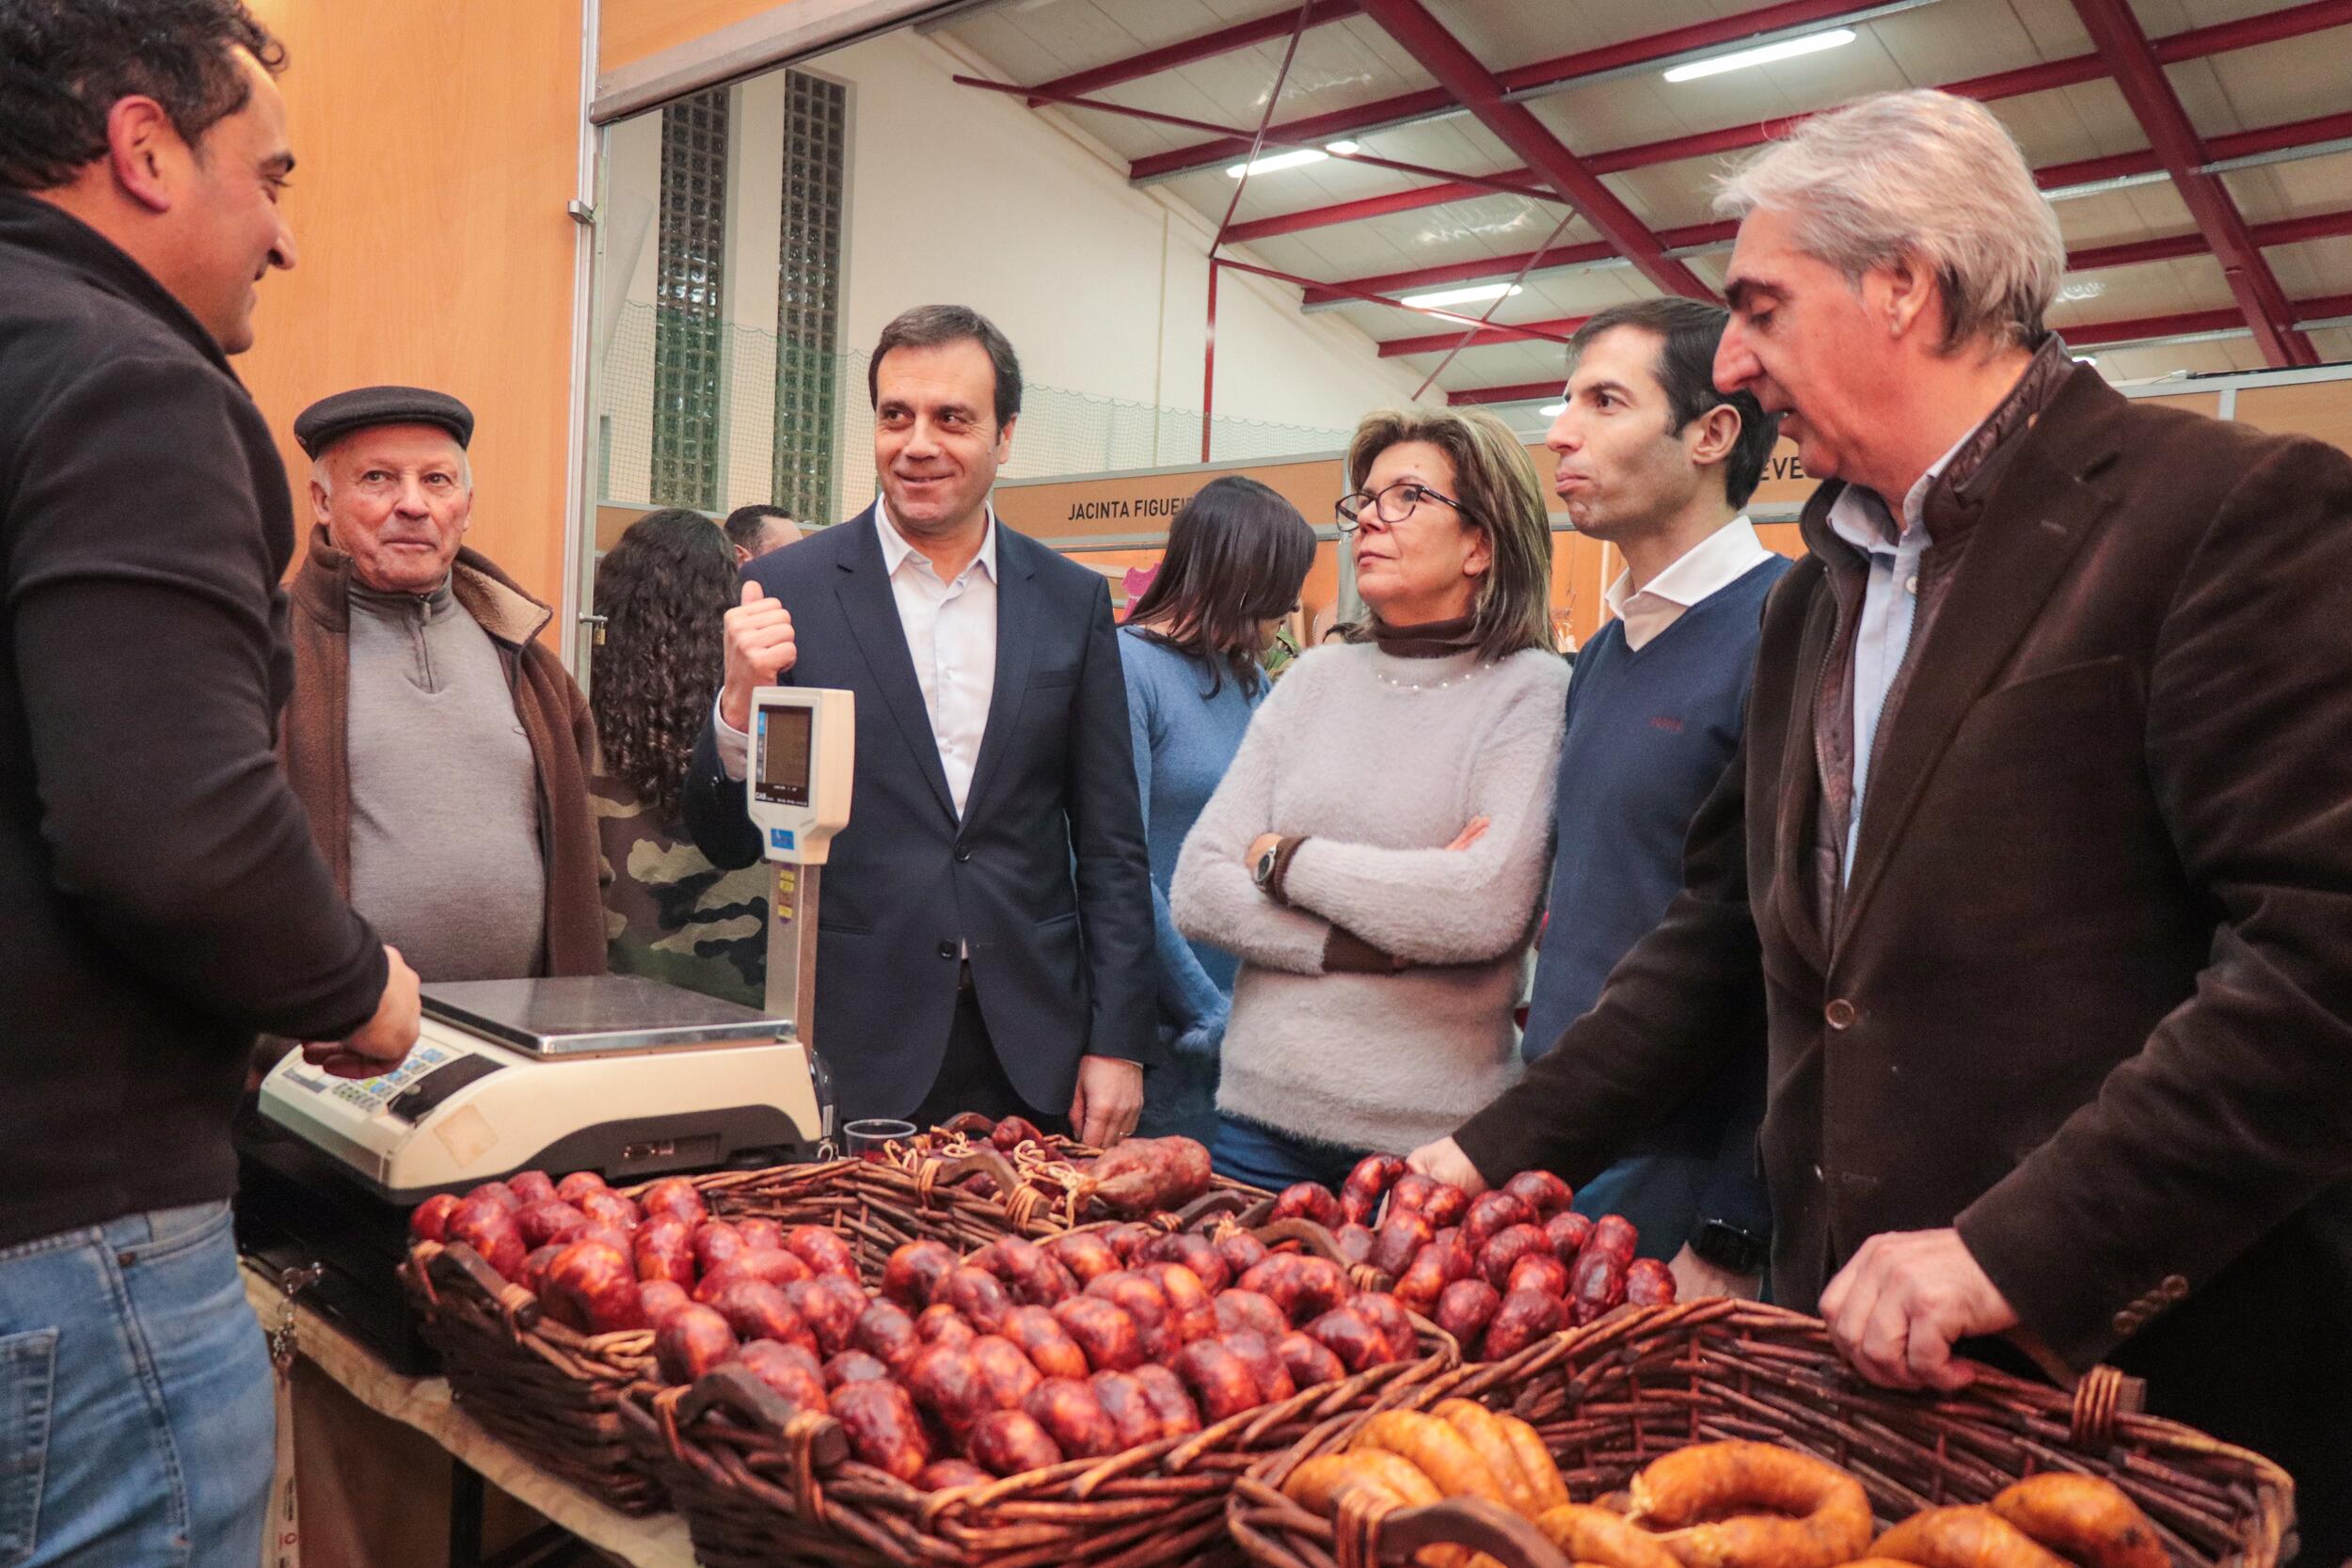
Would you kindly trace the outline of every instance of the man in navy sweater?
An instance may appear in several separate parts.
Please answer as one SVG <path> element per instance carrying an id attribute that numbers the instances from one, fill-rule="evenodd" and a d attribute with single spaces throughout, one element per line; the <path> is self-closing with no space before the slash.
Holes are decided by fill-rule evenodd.
<path id="1" fill-rule="evenodd" d="M 1682 881 L 1682 846 L 1692 818 L 1733 756 L 1740 738 L 1765 596 L 1790 562 L 1764 548 L 1741 509 L 1756 488 L 1778 429 L 1746 391 L 1726 397 L 1714 390 L 1710 368 L 1728 313 L 1712 304 L 1664 296 L 1596 314 L 1574 336 L 1565 406 L 1546 437 L 1558 461 L 1554 485 L 1580 531 L 1616 546 L 1626 567 L 1605 594 L 1613 617 L 1583 648 L 1572 684 L 1555 800 L 1558 845 L 1524 1047 L 1533 1060 L 1595 1002 L 1612 967 L 1660 918 Z M 1644 1254 L 1670 1259 L 1683 1294 L 1757 1294 L 1772 1221 L 1755 1148 L 1766 1090 L 1761 1036 L 1681 1106 L 1660 1107 L 1661 1118 L 1578 1196 L 1580 1211 L 1623 1213 L 1639 1227 Z"/>

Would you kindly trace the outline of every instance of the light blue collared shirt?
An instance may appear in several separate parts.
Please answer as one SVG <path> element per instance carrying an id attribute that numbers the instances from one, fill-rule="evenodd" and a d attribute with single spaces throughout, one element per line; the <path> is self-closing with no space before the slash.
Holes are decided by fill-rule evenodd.
<path id="1" fill-rule="evenodd" d="M 1867 580 L 1852 653 L 1853 692 L 1853 769 L 1851 801 L 1841 863 L 1841 882 L 1850 882 L 1866 797 L 1867 775 L 1885 700 L 1908 653 L 1916 613 L 1922 557 L 1931 542 L 1923 518 L 1924 499 L 1953 457 L 1975 434 L 1974 427 L 1920 475 L 1903 499 L 1901 524 L 1899 531 L 1882 496 L 1859 484 L 1847 484 L 1830 509 L 1826 519 L 1833 531 L 1866 556 Z"/>

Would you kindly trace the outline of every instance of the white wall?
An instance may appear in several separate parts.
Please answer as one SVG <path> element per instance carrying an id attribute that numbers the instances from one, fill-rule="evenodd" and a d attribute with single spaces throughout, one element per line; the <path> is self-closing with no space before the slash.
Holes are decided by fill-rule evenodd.
<path id="1" fill-rule="evenodd" d="M 910 305 L 952 298 L 987 313 L 1013 340 L 1031 382 L 1186 410 L 1200 408 L 1209 226 L 1186 207 L 1129 184 L 1120 171 L 1012 97 L 953 85 L 952 73 L 971 71 L 929 40 L 901 31 L 822 58 L 810 68 L 853 85 L 850 293 L 845 321 L 850 345 L 869 344 L 891 316 Z M 1347 429 L 1370 407 L 1408 397 L 1418 378 L 1375 357 L 1370 338 L 1337 314 L 1299 315 L 1295 290 L 1231 272 L 1220 280 L 1216 415 Z"/>
<path id="2" fill-rule="evenodd" d="M 1008 477 L 1198 462 L 1210 226 L 1173 199 L 1130 186 L 1119 167 L 1015 99 L 953 85 L 963 65 L 934 42 L 905 30 L 822 57 L 805 69 L 850 85 L 850 128 L 843 270 L 840 508 L 848 513 L 872 496 L 864 355 L 891 317 L 917 303 L 961 302 L 991 317 L 1015 343 L 1030 388 Z M 1373 341 L 1341 313 L 1300 315 L 1295 289 L 1229 271 L 1219 280 L 1216 392 L 1217 455 L 1333 448 L 1367 409 L 1407 400 L 1418 378 L 1375 356 Z M 646 221 L 659 200 L 660 112 L 613 126 L 608 140 L 604 290 L 622 280 L 624 305 L 607 298 L 597 317 L 610 336 L 597 406 L 613 431 L 605 499 L 643 500 L 649 467 L 651 354 L 656 239 Z M 782 75 L 776 72 L 732 88 L 726 305 L 732 341 L 773 344 Z M 730 457 L 722 505 L 764 498 L 773 361 L 754 368 L 746 352 L 726 369 Z M 1224 426 L 1235 419 L 1311 431 L 1237 432 Z M 1191 420 L 1152 419 L 1151 409 L 1190 411 Z"/>

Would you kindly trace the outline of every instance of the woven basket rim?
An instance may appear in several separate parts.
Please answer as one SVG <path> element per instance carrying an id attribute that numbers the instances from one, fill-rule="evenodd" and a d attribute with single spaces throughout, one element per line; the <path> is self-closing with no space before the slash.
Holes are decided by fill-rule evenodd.
<path id="1" fill-rule="evenodd" d="M 2173 1420 L 2106 1405 L 2090 1436 L 2096 1446 L 2077 1445 L 2085 1404 L 2096 1400 L 1980 1366 L 1973 1383 L 1949 1395 L 1911 1394 L 1877 1387 L 1845 1370 L 1851 1386 L 1830 1391 L 1830 1398 L 1851 1400 L 1861 1462 L 1875 1474 L 1879 1446 L 1909 1441 L 1888 1425 L 1886 1414 L 1907 1409 L 1956 1438 L 1972 1434 L 2027 1446 L 2040 1459 L 2007 1479 L 2052 1468 L 2098 1469 L 2111 1453 L 2143 1462 L 2132 1476 L 2136 1490 L 2154 1486 L 2157 1479 L 2138 1472 L 2168 1457 L 2236 1478 L 2212 1489 L 2238 1500 L 2228 1533 L 2235 1548 L 2217 1560 L 2246 1568 L 2274 1568 L 2292 1518 L 2293 1481 L 2274 1461 Z M 1400 1406 L 1424 1409 L 1446 1398 L 1473 1398 L 1505 1408 L 1550 1377 L 1639 1364 L 1662 1347 L 1675 1347 L 1676 1363 L 1695 1386 L 1707 1384 L 1710 1371 L 1688 1353 L 1708 1333 L 1736 1334 L 1832 1348 L 1820 1320 L 1776 1307 L 1722 1297 L 1661 1306 L 1624 1307 L 1583 1328 L 1565 1330 L 1500 1361 L 1466 1363 L 1416 1387 Z M 1374 1413 L 1366 1410 L 1323 1423 L 1283 1451 L 1262 1458 L 1236 1485 L 1229 1503 L 1229 1525 L 1247 1554 L 1266 1568 L 1329 1568 L 1333 1527 L 1281 1496 L 1280 1485 L 1305 1458 L 1335 1449 Z M 1295 1550 L 1285 1532 L 1314 1543 L 1321 1560 Z M 1945 1464 L 1947 1436 L 1939 1435 L 1934 1449 L 1918 1448 Z"/>

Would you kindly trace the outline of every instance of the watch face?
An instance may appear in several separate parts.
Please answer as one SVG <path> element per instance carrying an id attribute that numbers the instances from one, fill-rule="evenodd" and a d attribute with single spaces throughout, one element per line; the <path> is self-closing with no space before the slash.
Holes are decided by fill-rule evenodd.
<path id="1" fill-rule="evenodd" d="M 1761 1271 L 1769 1253 L 1769 1243 L 1765 1239 L 1722 1221 L 1711 1221 L 1705 1224 L 1692 1240 L 1692 1252 L 1705 1261 L 1736 1274 L 1752 1275 Z"/>

